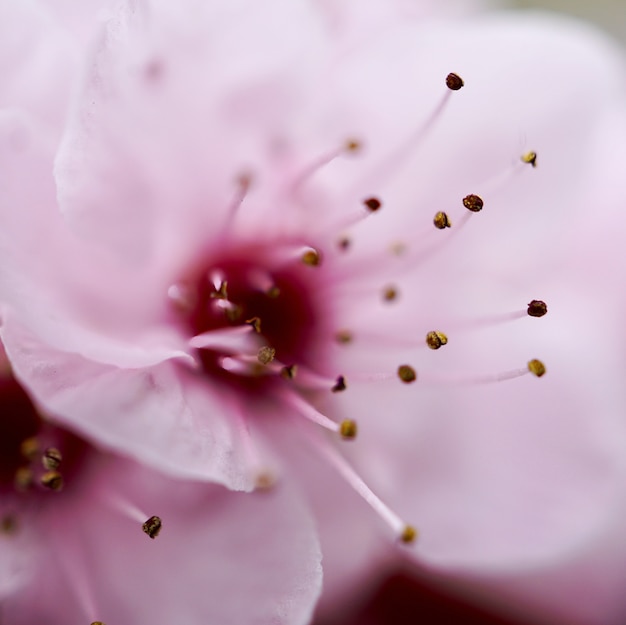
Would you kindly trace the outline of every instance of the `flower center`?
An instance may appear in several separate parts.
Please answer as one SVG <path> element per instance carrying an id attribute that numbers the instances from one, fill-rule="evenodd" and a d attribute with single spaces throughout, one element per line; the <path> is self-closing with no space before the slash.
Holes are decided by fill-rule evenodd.
<path id="1" fill-rule="evenodd" d="M 198 348 L 198 358 L 204 373 L 252 389 L 264 388 L 268 382 L 276 377 L 266 375 L 276 370 L 266 368 L 271 363 L 281 366 L 299 365 L 310 366 L 319 357 L 322 341 L 318 340 L 322 328 L 321 299 L 319 294 L 323 287 L 317 251 L 289 243 L 282 245 L 273 242 L 271 246 L 255 244 L 237 246 L 202 260 L 170 292 L 179 319 L 193 338 L 191 344 Z"/>
<path id="2" fill-rule="evenodd" d="M 0 421 L 0 496 L 11 494 L 44 496 L 49 493 L 57 493 L 62 491 L 67 483 L 73 481 L 83 460 L 87 446 L 82 440 L 66 431 L 55 427 L 43 420 L 27 395 L 14 378 L 3 375 L 0 379 L 0 404 L 3 410 L 3 417 Z"/>

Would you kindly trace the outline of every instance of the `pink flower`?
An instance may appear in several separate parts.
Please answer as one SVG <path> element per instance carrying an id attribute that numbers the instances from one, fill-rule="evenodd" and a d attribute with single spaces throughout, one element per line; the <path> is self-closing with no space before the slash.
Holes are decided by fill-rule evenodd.
<path id="1" fill-rule="evenodd" d="M 585 228 L 587 202 L 596 188 L 585 149 L 595 138 L 597 120 L 622 94 L 614 79 L 623 69 L 614 50 L 596 35 L 554 19 L 495 16 L 454 24 L 418 21 L 372 2 L 380 19 L 349 20 L 360 6 L 287 0 L 212 2 L 155 1 L 123 4 L 108 19 L 83 72 L 63 128 L 30 101 L 2 116 L 2 296 L 7 305 L 1 334 L 20 380 L 59 422 L 107 446 L 176 477 L 208 480 L 239 491 L 299 479 L 318 514 L 325 554 L 327 598 L 336 598 L 384 559 L 399 557 L 392 540 L 411 541 L 414 522 L 421 534 L 413 552 L 423 564 L 465 574 L 529 571 L 567 560 L 611 523 L 613 498 L 622 490 L 621 450 L 612 442 L 625 431 L 612 410 L 620 399 L 612 386 L 597 390 L 606 370 L 582 368 L 574 340 L 595 328 L 595 321 L 577 303 L 588 292 L 569 275 L 573 251 L 558 245 L 564 227 Z M 584 358 L 607 364 L 614 358 L 612 345 L 586 345 Z M 546 299 L 551 312 L 545 320 L 526 319 L 528 301 Z M 549 376 L 502 382 L 541 369 L 534 359 L 546 359 Z M 68 106 L 55 81 L 48 96 Z M 379 514 L 371 514 L 355 492 Z"/>
<path id="2" fill-rule="evenodd" d="M 0 381 L 0 401 L 2 406 L 0 476 L 0 610 L 3 623 L 30 625 L 37 622 L 68 625 L 99 621 L 124 624 L 147 622 L 156 624 L 213 622 L 228 623 L 307 623 L 321 584 L 319 548 L 308 512 L 286 488 L 252 496 L 228 492 L 220 487 L 173 480 L 129 460 L 95 450 L 90 444 L 42 419 L 22 389 L 5 370 Z M 245 557 L 246 567 L 231 565 Z"/>

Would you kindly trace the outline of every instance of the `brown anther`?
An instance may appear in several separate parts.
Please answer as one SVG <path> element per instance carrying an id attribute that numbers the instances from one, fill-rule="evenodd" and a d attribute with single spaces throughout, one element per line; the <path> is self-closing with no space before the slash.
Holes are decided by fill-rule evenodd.
<path id="1" fill-rule="evenodd" d="M 400 541 L 406 544 L 410 544 L 414 543 L 418 535 L 417 531 L 414 527 L 410 525 L 406 525 L 400 536 Z"/>
<path id="2" fill-rule="evenodd" d="M 401 381 L 408 384 L 413 382 L 417 379 L 417 375 L 415 371 L 411 366 L 407 365 L 402 365 L 398 367 L 397 374 Z"/>
<path id="3" fill-rule="evenodd" d="M 159 516 L 152 516 L 142 524 L 142 528 L 143 532 L 147 534 L 151 539 L 155 539 L 158 535 L 161 530 L 162 526 L 162 522 Z"/>
<path id="4" fill-rule="evenodd" d="M 371 212 L 375 212 L 379 210 L 382 206 L 381 202 L 378 198 L 374 197 L 369 197 L 363 201 L 364 206 Z"/>
<path id="5" fill-rule="evenodd" d="M 38 440 L 35 436 L 22 440 L 20 447 L 20 452 L 23 457 L 28 460 L 31 461 L 35 460 L 40 454 L 40 445 Z"/>
<path id="6" fill-rule="evenodd" d="M 268 346 L 264 346 L 259 349 L 257 355 L 257 359 L 260 364 L 265 365 L 270 364 L 274 360 L 276 352 L 274 348 Z"/>
<path id="7" fill-rule="evenodd" d="M 384 289 L 383 295 L 383 299 L 388 302 L 394 301 L 398 296 L 398 292 L 395 287 L 391 286 L 389 286 Z"/>
<path id="8" fill-rule="evenodd" d="M 352 243 L 348 237 L 342 237 L 338 242 L 337 244 L 340 250 L 343 251 L 347 251 Z"/>
<path id="9" fill-rule="evenodd" d="M 222 281 L 218 289 L 210 293 L 210 298 L 216 299 L 227 300 L 228 298 L 227 288 L 228 288 L 228 281 Z"/>
<path id="10" fill-rule="evenodd" d="M 291 380 L 295 378 L 297 373 L 297 365 L 289 365 L 281 368 L 280 373 L 282 378 L 287 380 Z"/>
<path id="11" fill-rule="evenodd" d="M 340 330 L 335 335 L 335 340 L 340 344 L 348 344 L 353 341 L 353 337 L 352 333 L 347 330 Z"/>
<path id="12" fill-rule="evenodd" d="M 34 476 L 34 472 L 28 467 L 19 467 L 16 471 L 14 477 L 14 485 L 15 489 L 22 492 L 27 490 L 33 485 L 35 477 Z"/>
<path id="13" fill-rule="evenodd" d="M 345 149 L 350 152 L 354 153 L 359 151 L 363 147 L 362 146 L 361 142 L 355 139 L 350 139 L 346 141 L 345 145 Z"/>
<path id="14" fill-rule="evenodd" d="M 239 321 L 242 315 L 243 311 L 241 307 L 236 305 L 232 305 L 224 309 L 226 318 L 233 323 Z"/>
<path id="15" fill-rule="evenodd" d="M 280 289 L 276 286 L 271 286 L 266 292 L 267 297 L 272 299 L 276 299 L 280 294 Z"/>
<path id="16" fill-rule="evenodd" d="M 250 172 L 242 172 L 236 177 L 235 181 L 237 185 L 243 193 L 247 193 L 251 186 L 253 182 L 253 174 Z"/>
<path id="17" fill-rule="evenodd" d="M 256 476 L 255 481 L 255 489 L 263 491 L 266 491 L 272 488 L 276 483 L 276 476 L 269 471 L 266 470 L 261 472 Z"/>
<path id="18" fill-rule="evenodd" d="M 347 389 L 347 385 L 345 377 L 343 375 L 339 375 L 341 376 L 338 376 L 335 383 L 331 389 L 332 393 L 341 392 Z"/>
<path id="19" fill-rule="evenodd" d="M 446 85 L 450 90 L 454 91 L 458 91 L 464 86 L 464 82 L 460 76 L 455 73 L 449 73 L 446 78 Z"/>
<path id="20" fill-rule="evenodd" d="M 260 318 L 255 316 L 245 321 L 245 323 L 253 327 L 253 328 L 255 332 L 260 334 L 261 330 L 261 320 Z"/>
<path id="21" fill-rule="evenodd" d="M 390 246 L 390 250 L 393 254 L 397 256 L 401 256 L 406 252 L 407 248 L 406 244 L 402 242 L 395 242 Z"/>
<path id="22" fill-rule="evenodd" d="M 106 625 L 103 622 L 99 621 L 94 621 L 96 622 L 93 622 L 89 625 Z"/>
<path id="23" fill-rule="evenodd" d="M 17 522 L 16 517 L 10 514 L 6 514 L 0 521 L 0 531 L 4 534 L 10 535 L 16 533 L 17 529 Z"/>
<path id="24" fill-rule="evenodd" d="M 540 300 L 532 300 L 528 305 L 527 314 L 532 317 L 541 317 L 547 314 L 548 309 L 546 303 Z"/>
<path id="25" fill-rule="evenodd" d="M 448 343 L 448 339 L 446 335 L 442 332 L 438 331 L 429 331 L 426 336 L 426 343 L 431 350 L 436 350 Z"/>
<path id="26" fill-rule="evenodd" d="M 450 228 L 452 224 L 446 212 L 438 211 L 433 220 L 433 222 L 436 228 L 442 230 L 446 228 Z"/>
<path id="27" fill-rule="evenodd" d="M 536 152 L 531 151 L 522 155 L 521 158 L 522 162 L 529 164 L 530 164 L 533 168 L 536 167 L 537 156 Z"/>
<path id="28" fill-rule="evenodd" d="M 342 437 L 347 440 L 352 440 L 357 436 L 358 430 L 357 425 L 355 421 L 350 419 L 346 419 L 341 422 L 339 431 Z"/>
<path id="29" fill-rule="evenodd" d="M 542 377 L 546 372 L 545 366 L 539 359 L 534 359 L 530 361 L 527 364 L 529 372 L 538 377 Z"/>
<path id="30" fill-rule="evenodd" d="M 42 457 L 42 464 L 44 468 L 49 471 L 56 470 L 61 463 L 63 458 L 61 452 L 57 448 L 51 447 L 45 450 Z"/>
<path id="31" fill-rule="evenodd" d="M 479 212 L 483 209 L 484 203 L 481 197 L 474 194 L 470 194 L 463 198 L 462 202 L 465 207 L 472 212 Z"/>
<path id="32" fill-rule="evenodd" d="M 311 249 L 303 253 L 301 258 L 303 263 L 309 266 L 316 267 L 320 265 L 321 261 L 321 254 L 317 250 Z"/>
<path id="33" fill-rule="evenodd" d="M 62 475 L 57 471 L 48 471 L 42 475 L 39 479 L 40 484 L 44 487 L 52 491 L 56 492 L 60 492 L 63 488 L 64 483 Z"/>

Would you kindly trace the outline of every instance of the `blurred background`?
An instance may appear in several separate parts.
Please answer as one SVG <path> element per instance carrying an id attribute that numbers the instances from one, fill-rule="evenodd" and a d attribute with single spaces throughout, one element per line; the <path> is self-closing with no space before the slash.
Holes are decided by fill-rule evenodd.
<path id="1" fill-rule="evenodd" d="M 546 625 L 545 621 L 533 621 L 515 614 L 514 610 L 508 614 L 491 612 L 483 604 L 473 601 L 467 592 L 462 595 L 451 592 L 448 586 L 414 571 L 397 569 L 381 576 L 379 583 L 363 592 L 362 603 L 345 614 L 337 615 L 331 620 L 327 618 L 316 620 L 315 625 L 445 625 L 449 624 L 460 625 Z M 488 0 L 485 4 L 494 8 L 498 7 L 525 10 L 543 9 L 570 15 L 597 26 L 626 47 L 626 0 Z M 549 625 L 575 625 L 568 623 L 552 623 Z"/>

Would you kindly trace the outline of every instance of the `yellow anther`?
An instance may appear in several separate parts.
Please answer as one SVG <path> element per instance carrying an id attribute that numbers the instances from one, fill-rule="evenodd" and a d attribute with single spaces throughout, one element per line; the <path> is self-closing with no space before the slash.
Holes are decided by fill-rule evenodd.
<path id="1" fill-rule="evenodd" d="M 64 483 L 62 475 L 57 471 L 51 470 L 53 471 L 48 471 L 42 475 L 39 479 L 41 485 L 50 490 L 55 492 L 59 492 L 63 489 Z"/>
<path id="2" fill-rule="evenodd" d="M 410 544 L 414 543 L 418 535 L 417 531 L 414 527 L 410 525 L 406 525 L 402 532 L 400 536 L 401 541 L 406 544 Z"/>
<path id="3" fill-rule="evenodd" d="M 20 445 L 20 452 L 23 457 L 28 460 L 31 461 L 35 460 L 40 453 L 41 453 L 39 440 L 35 437 L 29 437 L 31 438 L 24 439 Z"/>
<path id="4" fill-rule="evenodd" d="M 355 421 L 350 419 L 346 419 L 341 422 L 340 427 L 340 433 L 342 437 L 347 440 L 353 440 L 357 435 L 358 429 Z"/>
<path id="5" fill-rule="evenodd" d="M 274 348 L 268 346 L 264 346 L 259 349 L 257 355 L 257 359 L 260 364 L 265 365 L 270 364 L 274 360 L 276 352 Z"/>
<path id="6" fill-rule="evenodd" d="M 532 359 L 534 360 L 529 361 L 527 366 L 530 373 L 531 373 L 537 377 L 542 377 L 546 372 L 545 365 L 541 361 L 537 359 Z"/>
<path id="7" fill-rule="evenodd" d="M 442 230 L 446 228 L 451 228 L 452 224 L 447 214 L 447 213 L 440 211 L 436 213 L 433 222 L 436 228 Z"/>
<path id="8" fill-rule="evenodd" d="M 257 333 L 261 333 L 261 320 L 259 317 L 255 316 L 245 321 L 245 323 L 253 327 L 254 331 Z"/>
<path id="9" fill-rule="evenodd" d="M 536 167 L 537 156 L 536 152 L 532 151 L 529 151 L 521 156 L 522 163 L 523 162 L 529 164 L 533 167 Z"/>
<path id="10" fill-rule="evenodd" d="M 142 524 L 142 530 L 152 539 L 157 537 L 162 528 L 162 522 L 159 516 L 152 516 Z"/>
<path id="11" fill-rule="evenodd" d="M 45 450 L 42 457 L 42 464 L 45 469 L 50 471 L 55 470 L 59 467 L 61 463 L 63 458 L 61 452 L 57 448 L 51 447 Z"/>
<path id="12" fill-rule="evenodd" d="M 21 491 L 25 491 L 33 485 L 34 481 L 34 472 L 28 467 L 21 467 L 16 470 L 14 477 L 14 486 L 16 490 Z"/>
<path id="13" fill-rule="evenodd" d="M 401 381 L 408 384 L 413 382 L 417 379 L 417 375 L 415 371 L 411 366 L 407 365 L 402 365 L 398 367 L 397 374 Z"/>
<path id="14" fill-rule="evenodd" d="M 309 266 L 316 267 L 321 264 L 321 254 L 317 250 L 311 249 L 303 253 L 301 258 L 303 263 Z"/>
<path id="15" fill-rule="evenodd" d="M 442 332 L 438 331 L 429 331 L 426 336 L 426 343 L 431 350 L 436 350 L 448 343 L 448 339 L 446 335 Z"/>
<path id="16" fill-rule="evenodd" d="M 396 288 L 392 286 L 389 286 L 384 289 L 383 294 L 383 299 L 388 302 L 394 301 L 398 296 L 398 292 Z"/>

